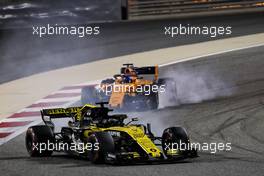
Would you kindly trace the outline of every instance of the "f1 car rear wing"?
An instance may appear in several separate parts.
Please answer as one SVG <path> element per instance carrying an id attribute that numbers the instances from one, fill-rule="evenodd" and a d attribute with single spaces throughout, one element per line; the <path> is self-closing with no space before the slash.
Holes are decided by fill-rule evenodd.
<path id="1" fill-rule="evenodd" d="M 141 67 L 133 67 L 133 66 L 133 64 L 122 64 L 126 66 L 126 67 L 122 67 L 121 70 L 121 74 L 124 74 L 126 69 L 127 69 L 127 67 L 132 67 L 134 68 L 133 69 L 136 71 L 137 75 L 153 75 L 155 76 L 155 80 L 159 79 L 158 78 L 158 66 L 153 66 Z"/>
<path id="2" fill-rule="evenodd" d="M 47 109 L 43 109 L 40 111 L 43 122 L 53 130 L 54 130 L 54 122 L 53 124 L 52 119 L 59 118 L 72 118 L 79 112 L 82 107 L 70 107 L 68 108 L 59 108 Z"/>
<path id="3" fill-rule="evenodd" d="M 93 117 L 107 116 L 108 112 L 112 111 L 113 110 L 103 106 L 105 105 L 103 104 L 108 104 L 108 102 L 101 102 L 96 104 L 101 106 L 98 106 L 100 107 L 88 104 L 87 104 L 83 106 L 79 107 L 58 108 L 48 109 L 44 109 L 40 111 L 43 122 L 47 125 L 53 128 L 54 126 L 53 122 L 52 124 L 52 119 L 59 118 L 74 118 L 75 121 L 81 121 L 83 113 L 88 113 L 86 112 L 90 109 L 92 111 L 89 111 L 90 116 Z"/>
<path id="4" fill-rule="evenodd" d="M 82 107 L 71 107 L 67 108 L 59 108 L 49 109 L 45 109 L 41 110 L 41 115 L 44 116 L 49 116 L 51 118 L 57 118 L 66 117 L 70 117 L 74 116 L 77 112 L 81 110 Z"/>

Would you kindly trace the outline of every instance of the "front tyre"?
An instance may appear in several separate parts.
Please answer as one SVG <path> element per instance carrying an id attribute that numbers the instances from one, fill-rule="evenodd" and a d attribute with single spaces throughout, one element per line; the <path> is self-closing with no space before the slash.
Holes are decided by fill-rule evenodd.
<path id="1" fill-rule="evenodd" d="M 28 153 L 31 157 L 40 157 L 51 156 L 53 152 L 53 150 L 49 150 L 48 145 L 50 145 L 54 144 L 54 140 L 55 140 L 53 132 L 50 127 L 44 125 L 40 125 L 38 126 L 33 126 L 29 128 L 28 129 L 26 133 L 25 142 Z"/>
<path id="2" fill-rule="evenodd" d="M 187 150 L 187 148 L 189 144 L 189 138 L 185 129 L 181 127 L 171 127 L 169 128 L 168 128 L 163 131 L 162 140 L 162 145 L 163 151 L 166 157 L 170 159 L 174 158 L 175 156 L 182 155 L 186 155 L 184 154 Z M 184 149 L 186 150 L 181 150 Z"/>
<path id="3" fill-rule="evenodd" d="M 96 132 L 90 136 L 89 137 L 87 141 L 93 145 L 92 149 L 88 151 L 88 157 L 92 163 L 99 164 L 104 163 L 108 161 L 108 154 L 114 154 L 115 152 L 115 148 L 114 141 L 111 135 L 107 132 Z"/>

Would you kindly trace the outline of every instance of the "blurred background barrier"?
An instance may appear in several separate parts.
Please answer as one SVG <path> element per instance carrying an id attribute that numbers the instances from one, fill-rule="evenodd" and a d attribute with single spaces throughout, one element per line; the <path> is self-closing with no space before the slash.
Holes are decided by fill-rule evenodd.
<path id="1" fill-rule="evenodd" d="M 96 22 L 102 22 L 139 19 L 157 18 L 162 17 L 164 18 L 174 16 L 179 16 L 188 14 L 194 16 L 198 14 L 208 13 L 229 12 L 234 13 L 241 10 L 242 12 L 259 9 L 264 10 L 264 0 L 73 0 L 5 0 L 0 0 L 0 28 L 20 28 L 24 26 L 28 27 L 33 25 L 50 23 L 51 24 L 88 24 Z"/>
<path id="2" fill-rule="evenodd" d="M 188 14 L 192 13 L 197 14 L 201 12 L 212 12 L 225 11 L 246 10 L 264 9 L 264 0 L 127 0 L 127 19 L 137 19 L 152 18 L 163 17 L 176 16 L 180 14 Z"/>
<path id="3" fill-rule="evenodd" d="M 0 0 L 0 28 L 14 28 L 29 27 L 33 25 L 48 24 L 46 23 L 55 24 L 88 24 L 96 22 L 119 21 L 121 20 L 121 0 Z"/>

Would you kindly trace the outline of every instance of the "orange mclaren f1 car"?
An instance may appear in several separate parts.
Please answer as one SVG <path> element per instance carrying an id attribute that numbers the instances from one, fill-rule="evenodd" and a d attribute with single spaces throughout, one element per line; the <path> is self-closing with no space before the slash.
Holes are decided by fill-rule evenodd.
<path id="1" fill-rule="evenodd" d="M 88 86 L 83 88 L 81 94 L 81 101 L 83 105 L 88 103 L 93 104 L 96 102 L 109 102 L 109 106 L 110 108 L 126 110 L 144 110 L 157 109 L 159 104 L 159 94 L 166 91 L 167 83 L 170 78 L 164 78 L 162 79 L 158 78 L 158 66 L 136 67 L 132 64 L 123 64 L 123 67 L 121 67 L 120 74 L 113 75 L 113 78 L 109 78 L 101 81 L 100 85 L 92 86 Z"/>

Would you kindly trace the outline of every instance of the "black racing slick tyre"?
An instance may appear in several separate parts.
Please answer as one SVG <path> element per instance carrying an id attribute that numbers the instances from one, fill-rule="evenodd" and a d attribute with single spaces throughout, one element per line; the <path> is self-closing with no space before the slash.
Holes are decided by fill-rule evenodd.
<path id="1" fill-rule="evenodd" d="M 55 138 L 54 139 L 54 134 L 51 128 L 47 126 L 43 125 L 38 125 L 40 126 L 35 126 L 29 127 L 26 133 L 25 142 L 28 153 L 31 157 L 40 157 L 51 156 L 53 152 L 48 146 L 54 144 Z"/>
<path id="2" fill-rule="evenodd" d="M 115 152 L 115 148 L 114 141 L 111 135 L 107 132 L 97 132 L 89 136 L 89 137 L 87 141 L 93 146 L 91 150 L 88 151 L 88 157 L 91 162 L 97 164 L 101 164 L 107 162 L 108 153 L 109 154 L 114 154 Z"/>
<path id="3" fill-rule="evenodd" d="M 173 158 L 173 155 L 169 154 L 169 150 L 173 148 L 174 150 L 176 145 L 179 149 L 181 144 L 187 146 L 189 143 L 189 138 L 187 134 L 185 129 L 181 127 L 171 127 L 169 128 L 168 128 L 163 131 L 162 140 L 162 147 L 163 151 L 167 158 Z"/>

